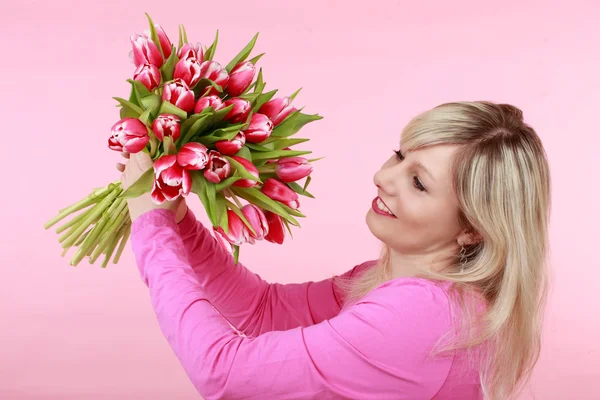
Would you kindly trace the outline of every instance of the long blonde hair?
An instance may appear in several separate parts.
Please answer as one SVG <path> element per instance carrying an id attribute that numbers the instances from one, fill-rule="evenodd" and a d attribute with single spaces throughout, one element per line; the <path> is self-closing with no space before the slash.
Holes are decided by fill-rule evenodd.
<path id="1" fill-rule="evenodd" d="M 459 202 L 459 221 L 461 226 L 479 234 L 481 239 L 478 243 L 465 247 L 467 261 L 461 273 L 460 254 L 443 271 L 425 271 L 421 277 L 438 282 L 453 281 L 449 294 L 459 307 L 458 338 L 444 350 L 473 350 L 483 343 L 488 350 L 479 353 L 480 380 L 486 399 L 503 400 L 521 393 L 540 354 L 541 328 L 548 287 L 548 223 L 550 211 L 550 179 L 547 158 L 540 139 L 532 127 L 524 122 L 521 110 L 511 105 L 480 101 L 476 102 L 453 102 L 440 105 L 413 118 L 402 131 L 400 147 L 405 152 L 440 144 L 460 145 L 453 169 L 453 188 Z M 390 250 L 385 244 L 377 264 L 352 281 L 336 278 L 336 284 L 345 294 L 345 302 L 354 302 L 391 277 Z M 474 299 L 484 299 L 486 310 L 478 312 Z"/>

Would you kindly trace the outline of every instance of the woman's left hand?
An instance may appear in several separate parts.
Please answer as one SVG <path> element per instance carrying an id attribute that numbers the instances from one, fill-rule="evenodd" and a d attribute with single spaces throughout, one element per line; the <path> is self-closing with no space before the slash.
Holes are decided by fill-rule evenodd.
<path id="1" fill-rule="evenodd" d="M 139 179 L 148 169 L 153 168 L 153 162 L 151 158 L 147 153 L 142 151 L 133 154 L 121 153 L 125 157 L 130 159 L 125 165 L 121 164 L 117 164 L 117 169 L 122 172 L 121 181 L 123 189 L 125 190 Z M 138 197 L 126 199 L 128 206 L 131 220 L 133 221 L 143 214 L 154 209 L 165 209 L 177 213 L 182 198 L 180 197 L 173 201 L 166 201 L 161 204 L 155 204 L 152 200 L 150 191 Z"/>

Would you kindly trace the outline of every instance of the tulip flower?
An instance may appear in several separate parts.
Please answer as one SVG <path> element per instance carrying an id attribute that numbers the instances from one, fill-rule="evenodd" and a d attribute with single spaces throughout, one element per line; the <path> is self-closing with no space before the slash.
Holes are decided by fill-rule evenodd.
<path id="1" fill-rule="evenodd" d="M 251 84 L 255 74 L 255 67 L 253 63 L 249 62 L 243 62 L 236 65 L 232 70 L 229 76 L 229 79 L 226 90 L 229 95 L 234 97 L 242 94 Z"/>
<path id="2" fill-rule="evenodd" d="M 285 97 L 281 98 L 276 98 L 269 101 L 262 105 L 258 111 L 258 113 L 265 114 L 273 122 L 274 126 L 279 125 L 295 108 L 290 105 L 291 101 L 289 97 Z"/>
<path id="3" fill-rule="evenodd" d="M 218 231 L 226 241 L 234 245 L 240 246 L 245 243 L 253 243 L 254 239 L 250 236 L 250 232 L 244 223 L 241 219 L 236 213 L 231 210 L 227 210 L 228 222 L 228 233 L 225 233 L 221 227 L 218 228 Z"/>
<path id="4" fill-rule="evenodd" d="M 246 204 L 241 210 L 244 216 L 247 220 L 255 232 L 248 230 L 248 233 L 252 239 L 258 240 L 262 240 L 268 233 L 268 226 L 266 217 L 261 209 L 253 204 Z"/>
<path id="5" fill-rule="evenodd" d="M 257 178 L 259 177 L 259 172 L 254 164 L 245 158 L 237 156 L 231 157 L 238 162 L 251 174 Z M 258 182 L 250 179 L 240 179 L 233 183 L 233 186 L 242 187 L 246 188 L 253 187 L 259 184 Z"/>
<path id="6" fill-rule="evenodd" d="M 196 103 L 194 110 L 194 113 L 199 113 L 203 110 L 209 107 L 213 107 L 214 111 L 216 111 L 224 107 L 223 102 L 220 97 L 215 95 L 200 97 Z"/>
<path id="7" fill-rule="evenodd" d="M 208 151 L 207 147 L 200 143 L 194 142 L 190 142 L 183 145 L 177 155 L 177 161 L 180 166 L 187 170 L 200 170 L 204 169 L 207 165 L 209 160 Z"/>
<path id="8" fill-rule="evenodd" d="M 176 63 L 173 77 L 176 79 L 179 78 L 186 82 L 191 89 L 197 84 L 200 79 L 200 64 L 198 60 L 194 58 L 188 58 L 186 59 L 182 59 Z"/>
<path id="9" fill-rule="evenodd" d="M 252 115 L 250 123 L 248 127 L 244 132 L 246 136 L 246 140 L 251 143 L 259 143 L 267 139 L 271 135 L 274 126 L 273 123 L 265 114 L 256 113 Z"/>
<path id="10" fill-rule="evenodd" d="M 201 65 L 201 71 L 200 73 L 201 79 L 205 78 L 212 81 L 223 88 L 227 85 L 229 79 L 229 75 L 226 69 L 222 67 L 219 63 L 211 60 L 206 60 Z M 209 86 L 206 92 L 202 95 L 218 95 L 219 93 L 213 86 Z"/>
<path id="11" fill-rule="evenodd" d="M 190 89 L 186 82 L 181 79 L 176 79 L 164 85 L 162 99 L 168 101 L 186 112 L 190 112 L 193 110 L 195 101 L 194 94 Z"/>
<path id="12" fill-rule="evenodd" d="M 138 67 L 142 64 L 149 63 L 159 68 L 162 66 L 163 58 L 158 48 L 154 42 L 145 36 L 138 34 L 130 37 L 133 48 L 133 56 L 134 64 Z"/>
<path id="13" fill-rule="evenodd" d="M 238 132 L 234 138 L 230 140 L 225 140 L 216 142 L 215 146 L 220 153 L 224 155 L 231 156 L 235 154 L 244 146 L 246 141 L 245 136 L 243 132 Z"/>
<path id="14" fill-rule="evenodd" d="M 149 63 L 143 63 L 138 66 L 134 72 L 133 79 L 141 82 L 149 91 L 153 91 L 160 84 L 161 80 L 161 75 L 160 71 L 156 66 Z"/>
<path id="15" fill-rule="evenodd" d="M 283 183 L 273 178 L 268 178 L 264 183 L 261 189 L 263 193 L 272 199 L 280 202 L 292 209 L 298 209 L 299 207 L 298 194 L 291 189 Z"/>
<path id="16" fill-rule="evenodd" d="M 311 173 L 313 169 L 306 158 L 299 157 L 280 158 L 275 165 L 277 177 L 283 182 L 294 182 L 306 177 Z"/>
<path id="17" fill-rule="evenodd" d="M 224 231 L 221 227 L 217 227 L 217 228 L 213 227 L 213 231 L 214 235 L 217 240 L 221 245 L 228 253 L 233 254 L 233 248 L 230 242 L 226 239 Z"/>
<path id="18" fill-rule="evenodd" d="M 229 105 L 233 104 L 233 108 L 229 112 L 223 119 L 235 124 L 246 120 L 252 108 L 251 102 L 240 98 L 232 98 L 224 102 L 224 107 L 228 107 Z"/>
<path id="19" fill-rule="evenodd" d="M 186 197 L 190 192 L 191 188 L 191 174 L 177 163 L 177 157 L 174 155 L 164 155 L 154 162 L 154 180 L 151 195 L 153 201 L 157 204 L 161 204 L 166 201 L 171 201 L 176 199 L 180 196 Z"/>
<path id="20" fill-rule="evenodd" d="M 136 153 L 144 149 L 149 140 L 148 129 L 140 120 L 136 118 L 126 117 L 114 124 L 111 129 L 112 134 L 108 141 L 108 147 L 113 150 L 121 152 Z"/>
<path id="21" fill-rule="evenodd" d="M 164 30 L 159 24 L 155 24 L 155 30 L 159 39 L 161 49 L 164 55 L 164 59 L 168 59 L 170 57 L 172 50 L 172 44 Z M 147 29 L 143 31 L 145 36 L 150 39 L 150 31 Z"/>
<path id="22" fill-rule="evenodd" d="M 284 224 L 280 216 L 274 213 L 267 211 L 264 212 L 267 221 L 268 229 L 268 234 L 263 238 L 266 240 L 273 243 L 282 244 L 284 240 L 285 235 L 284 228 Z"/>
<path id="23" fill-rule="evenodd" d="M 217 151 L 210 150 L 208 154 L 209 159 L 204 172 L 204 175 L 207 180 L 213 183 L 218 183 L 229 176 L 231 171 L 231 167 L 229 161 L 221 156 Z"/>
<path id="24" fill-rule="evenodd" d="M 180 136 L 180 118 L 173 114 L 161 114 L 154 120 L 152 126 L 152 130 L 156 137 L 162 142 L 165 136 L 169 136 L 172 137 L 174 143 Z"/>
<path id="25" fill-rule="evenodd" d="M 203 54 L 203 50 L 199 42 L 194 45 L 189 43 L 185 43 L 178 51 L 178 56 L 179 60 L 186 59 L 194 58 L 202 65 L 204 55 Z"/>

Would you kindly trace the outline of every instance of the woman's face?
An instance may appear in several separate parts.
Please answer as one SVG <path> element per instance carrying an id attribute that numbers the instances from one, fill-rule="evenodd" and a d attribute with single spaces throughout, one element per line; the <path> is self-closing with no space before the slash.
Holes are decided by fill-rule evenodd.
<path id="1" fill-rule="evenodd" d="M 437 145 L 401 155 L 393 154 L 374 176 L 374 183 L 377 188 L 376 196 L 366 216 L 366 221 L 372 233 L 391 248 L 398 255 L 405 256 L 421 264 L 425 261 L 432 262 L 439 256 L 447 255 L 456 251 L 458 239 L 468 244 L 467 237 L 461 236 L 461 228 L 458 222 L 458 201 L 452 190 L 452 162 L 456 152 L 461 147 L 456 145 Z"/>

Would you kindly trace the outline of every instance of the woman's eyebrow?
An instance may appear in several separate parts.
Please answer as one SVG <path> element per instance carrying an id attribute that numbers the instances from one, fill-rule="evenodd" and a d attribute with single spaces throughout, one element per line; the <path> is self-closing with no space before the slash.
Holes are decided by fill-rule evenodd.
<path id="1" fill-rule="evenodd" d="M 436 180 L 434 176 L 432 174 L 423 164 L 418 161 L 414 161 L 413 164 L 414 167 L 421 170 L 427 174 L 431 179 L 432 181 L 436 182 Z"/>

